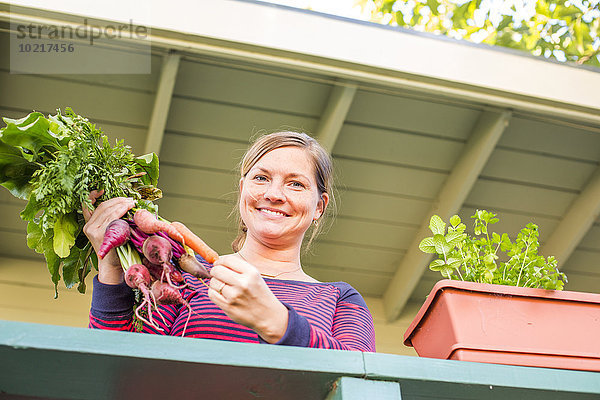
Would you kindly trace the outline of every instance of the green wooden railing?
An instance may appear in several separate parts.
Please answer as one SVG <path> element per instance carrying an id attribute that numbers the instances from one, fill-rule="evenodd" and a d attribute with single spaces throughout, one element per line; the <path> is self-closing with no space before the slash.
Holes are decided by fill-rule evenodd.
<path id="1" fill-rule="evenodd" d="M 415 357 L 251 344 L 82 329 L 4 321 L 0 321 L 0 399 L 237 399 L 404 399 L 600 399 L 600 373 L 553 369 L 521 367 L 419 358 Z"/>

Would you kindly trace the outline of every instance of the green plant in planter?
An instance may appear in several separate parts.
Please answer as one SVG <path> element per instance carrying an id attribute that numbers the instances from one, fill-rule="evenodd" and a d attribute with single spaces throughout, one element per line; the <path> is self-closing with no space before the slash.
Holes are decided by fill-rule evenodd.
<path id="1" fill-rule="evenodd" d="M 437 254 L 437 258 L 430 263 L 429 268 L 434 271 L 438 271 L 446 278 L 466 281 L 548 289 L 562 290 L 567 280 L 566 275 L 558 270 L 556 259 L 552 256 L 545 258 L 539 254 L 538 226 L 530 222 L 521 230 L 513 242 L 506 233 L 501 234 L 490 232 L 489 226 L 498 222 L 497 214 L 484 210 L 477 210 L 473 216 L 474 222 L 473 230 L 474 236 L 465 233 L 466 227 L 458 215 L 452 216 L 446 232 L 446 223 L 436 214 L 431 217 L 429 226 L 434 236 L 423 239 L 418 247 L 425 253 Z"/>

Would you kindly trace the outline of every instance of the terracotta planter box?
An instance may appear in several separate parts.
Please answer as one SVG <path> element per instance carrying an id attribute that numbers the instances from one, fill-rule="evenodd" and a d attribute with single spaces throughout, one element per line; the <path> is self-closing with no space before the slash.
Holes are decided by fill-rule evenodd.
<path id="1" fill-rule="evenodd" d="M 404 335 L 404 344 L 415 348 L 419 356 L 446 359 L 528 366 L 595 371 L 600 371 L 600 294 L 546 290 L 446 280 L 442 280 L 436 284 L 422 307 Z"/>

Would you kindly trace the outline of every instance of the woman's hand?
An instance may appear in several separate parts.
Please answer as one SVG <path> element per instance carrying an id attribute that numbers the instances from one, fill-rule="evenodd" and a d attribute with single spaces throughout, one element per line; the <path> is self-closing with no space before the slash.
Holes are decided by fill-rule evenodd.
<path id="1" fill-rule="evenodd" d="M 82 207 L 83 215 L 86 221 L 83 231 L 90 241 L 94 249 L 97 253 L 103 241 L 105 231 L 107 226 L 114 220 L 120 218 L 130 209 L 134 207 L 135 203 L 133 199 L 120 197 L 122 198 L 113 198 L 103 202 L 93 211 L 84 206 Z M 103 258 L 98 260 L 98 267 L 99 271 L 98 278 L 100 282 L 107 284 L 117 284 L 123 282 L 123 271 L 115 249 L 113 249 Z M 99 191 L 93 190 L 89 196 L 93 205 L 103 193 L 103 190 Z"/>
<path id="2" fill-rule="evenodd" d="M 247 262 L 234 255 L 221 256 L 215 263 L 210 272 L 212 276 L 208 293 L 210 299 L 218 306 L 234 321 L 252 329 L 268 343 L 275 343 L 281 339 L 286 331 L 288 323 L 288 310 L 275 296 L 271 291 L 256 268 Z"/>

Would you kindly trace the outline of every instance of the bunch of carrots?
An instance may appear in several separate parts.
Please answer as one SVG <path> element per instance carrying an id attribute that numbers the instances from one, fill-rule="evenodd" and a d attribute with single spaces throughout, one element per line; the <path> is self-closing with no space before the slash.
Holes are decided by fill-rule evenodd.
<path id="1" fill-rule="evenodd" d="M 191 307 L 183 298 L 179 290 L 185 287 L 182 271 L 188 272 L 206 284 L 203 280 L 210 277 L 208 271 L 195 257 L 194 252 L 211 264 L 217 260 L 218 254 L 183 224 L 179 222 L 170 223 L 144 209 L 136 209 L 132 219 L 125 218 L 114 220 L 107 226 L 102 244 L 97 255 L 102 258 L 115 247 L 125 273 L 125 280 L 128 286 L 139 291 L 141 300 L 135 311 L 135 315 L 138 320 L 150 325 L 159 330 L 162 330 L 154 320 L 152 310 L 156 310 L 158 305 L 177 304 L 187 307 L 190 313 L 183 330 L 184 334 L 192 312 Z"/>

